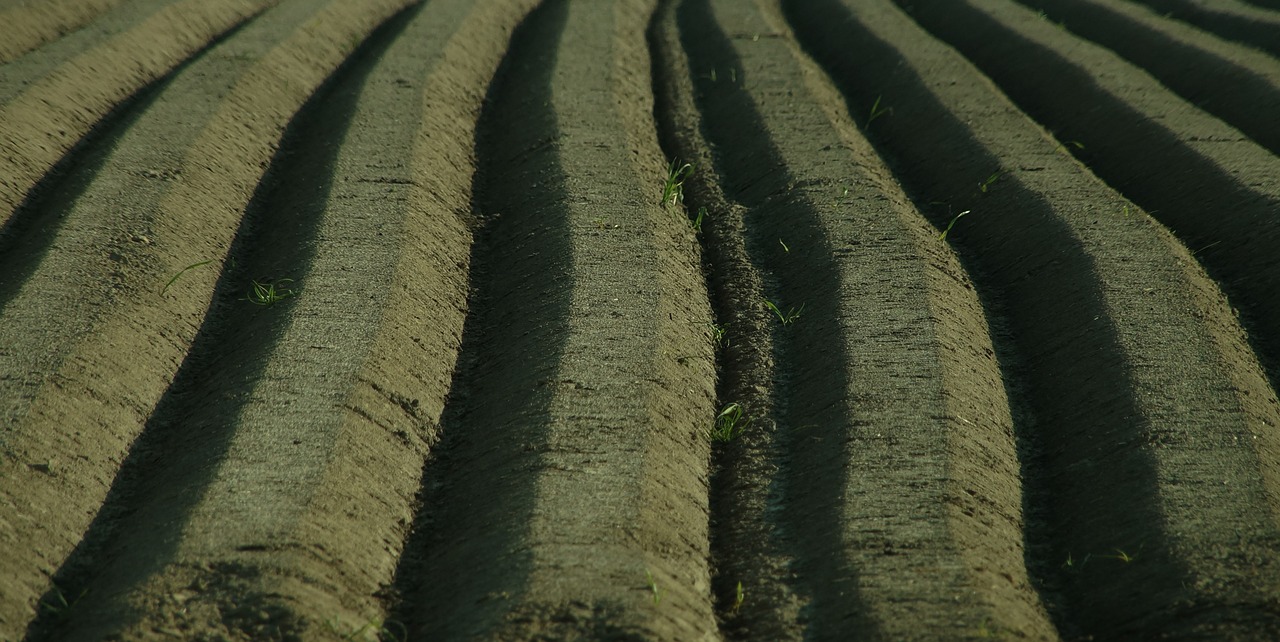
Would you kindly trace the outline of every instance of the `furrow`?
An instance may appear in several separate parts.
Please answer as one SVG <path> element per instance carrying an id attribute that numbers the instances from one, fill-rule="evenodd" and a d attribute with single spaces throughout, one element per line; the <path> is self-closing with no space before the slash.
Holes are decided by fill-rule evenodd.
<path id="1" fill-rule="evenodd" d="M 6 38 L 0 42 L 0 64 L 4 64 L 43 44 L 79 27 L 92 20 L 98 15 L 120 4 L 121 0 L 48 0 L 32 5 L 24 3 L 17 6 L 0 8 L 0 24 L 6 25 Z"/>
<path id="2" fill-rule="evenodd" d="M 198 58 L 176 79 L 159 83 L 138 97 L 136 104 L 101 133 L 97 142 L 79 151 L 72 169 L 49 184 L 46 197 L 29 202 L 23 221 L 0 240 L 0 327 L 0 369 L 7 379 L 0 402 L 0 416 L 7 427 L 19 423 L 36 394 L 76 348 L 121 301 L 119 290 L 137 282 L 139 275 L 154 267 L 155 213 L 161 201 L 182 180 L 181 159 L 219 107 L 218 98 L 248 70 L 251 61 L 265 54 L 314 11 L 302 3 L 273 12 L 270 20 L 255 25 L 241 37 Z M 195 106 L 182 102 L 188 97 L 198 97 Z"/>
<path id="3" fill-rule="evenodd" d="M 711 559 L 714 572 L 712 588 L 722 633 L 727 639 L 741 639 L 749 632 L 779 640 L 798 637 L 797 623 L 804 600 L 788 580 L 794 558 L 779 547 L 779 524 L 766 516 L 767 507 L 776 500 L 771 489 L 782 451 L 766 421 L 775 414 L 771 387 L 775 377 L 774 344 L 770 323 L 776 321 L 761 303 L 765 294 L 764 275 L 752 262 L 743 232 L 746 208 L 730 199 L 721 185 L 710 145 L 700 133 L 703 126 L 692 82 L 696 75 L 682 44 L 675 1 L 662 2 L 648 29 L 654 65 L 654 83 L 662 143 L 678 168 L 688 162 L 694 169 L 682 186 L 686 209 L 704 217 L 701 223 L 709 289 L 715 311 L 718 354 L 717 408 L 728 409 L 732 403 L 742 410 L 744 427 L 729 426 L 730 433 L 714 448 L 710 491 Z M 743 606 L 763 604 L 769 608 L 747 608 Z"/>
<path id="4" fill-rule="evenodd" d="M 1189 23 L 1225 38 L 1267 51 L 1274 55 L 1280 55 L 1280 6 L 1265 5 L 1259 0 L 1249 3 L 1238 0 L 1214 0 L 1210 3 L 1203 0 L 1135 0 L 1162 15 Z"/>
<path id="5" fill-rule="evenodd" d="M 412 636 L 427 639 L 509 639 L 638 636 L 648 639 L 693 640 L 714 638 L 707 563 L 706 488 L 708 445 L 705 422 L 712 416 L 712 350 L 707 337 L 709 310 L 691 234 L 681 217 L 659 207 L 663 163 L 654 133 L 642 31 L 650 8 L 643 3 L 577 3 L 552 0 L 539 7 L 518 30 L 488 100 L 477 142 L 479 163 L 475 203 L 482 225 L 473 254 L 476 289 L 464 334 L 463 356 L 445 417 L 441 453 L 428 467 L 423 513 L 406 591 Z"/>
<path id="6" fill-rule="evenodd" d="M 717 504 L 717 566 L 725 586 L 744 574 L 747 600 L 729 612 L 726 633 L 740 639 L 834 638 L 845 634 L 911 640 L 922 630 L 950 630 L 955 637 L 977 637 L 990 628 L 1044 639 L 1053 631 L 1023 566 L 1021 501 L 1011 416 L 980 305 L 956 260 L 898 189 L 869 146 L 840 110 L 819 107 L 840 104 L 836 94 L 797 52 L 776 8 L 720 2 L 684 2 L 677 15 L 691 74 L 682 92 L 694 94 L 699 114 L 693 114 L 706 141 L 674 127 L 677 146 L 692 151 L 715 148 L 714 165 L 727 194 L 746 211 L 742 224 L 747 252 L 768 285 L 749 305 L 759 308 L 767 296 L 785 314 L 805 306 L 794 322 L 775 318 L 771 405 L 742 439 L 748 444 L 722 463 L 737 484 Z M 789 592 L 768 584 L 792 584 L 802 608 L 761 609 Z M 931 575 L 928 587 L 903 581 L 922 572 Z"/>
<path id="7" fill-rule="evenodd" d="M 3 221 L 0 234 L 5 234 L 14 220 L 16 210 L 42 178 L 113 109 L 149 83 L 163 76 L 218 36 L 275 3 L 271 0 L 187 0 L 166 6 L 135 27 L 117 35 L 63 63 L 19 95 L 0 106 L 0 217 Z"/>
<path id="8" fill-rule="evenodd" d="M 171 381 L 209 305 L 215 282 L 244 210 L 291 116 L 359 41 L 397 6 L 393 3 L 351 5 L 296 2 L 282 6 L 262 28 L 228 41 L 223 56 L 209 55 L 185 71 L 193 77 L 190 93 L 157 97 L 135 125 L 164 140 L 169 134 L 186 147 L 166 152 L 156 139 L 141 141 L 144 152 L 132 158 L 126 131 L 118 143 L 117 170 L 94 178 L 138 190 L 138 202 L 109 199 L 94 204 L 82 199 L 75 206 L 85 220 L 83 232 L 93 238 L 88 248 L 55 242 L 42 261 L 52 268 L 67 257 L 85 256 L 85 270 L 100 262 L 94 247 L 105 247 L 113 270 L 106 285 L 87 275 L 91 287 L 108 289 L 106 295 L 81 291 L 81 297 L 105 301 L 97 322 L 86 328 L 73 327 L 15 335 L 23 349 L 6 352 L 6 358 L 26 359 L 30 342 L 69 329 L 73 333 L 61 358 L 32 373 L 4 366 L 4 373 L 22 373 L 5 381 L 6 399 L 19 399 L 23 410 L 6 426 L 4 472 L 0 479 L 5 537 L 21 544 L 0 552 L 5 585 L 0 637 L 14 639 L 33 617 L 41 595 L 66 594 L 49 579 L 80 540 L 107 493 L 120 464 Z M 118 225 L 94 236 L 92 217 Z M 192 95 L 196 104 L 212 103 L 213 114 L 191 107 Z M 10 303 L 3 314 L 18 314 L 24 307 Z M 235 55 L 262 56 L 250 65 Z M 186 83 L 176 79 L 166 87 L 166 93 Z M 117 224 L 120 206 L 132 214 Z"/>
<path id="9" fill-rule="evenodd" d="M 174 0 L 132 0 L 103 11 L 82 27 L 48 42 L 37 49 L 0 65 L 0 105 L 7 104 L 32 86 L 41 82 L 55 70 L 80 56 L 86 51 L 104 46 L 120 33 L 134 30 L 171 4 Z M 27 13 L 28 19 L 35 18 L 33 11 L 46 4 L 16 8 L 11 11 Z M 124 105 L 119 105 L 113 109 L 118 111 Z M 210 45 L 218 39 L 210 38 Z M 122 103 L 129 103 L 127 98 Z"/>
<path id="10" fill-rule="evenodd" d="M 1155 80 L 1106 51 L 1075 38 L 1036 18 L 1034 13 L 1007 1 L 947 4 L 915 3 L 914 15 L 927 28 L 962 51 L 989 76 L 1026 112 L 1048 128 L 1102 179 L 1134 201 L 1176 234 L 1216 279 L 1239 311 L 1273 382 L 1280 381 L 1280 277 L 1280 263 L 1274 260 L 1273 246 L 1280 241 L 1280 159 L 1234 129 L 1169 93 Z M 1161 157 L 1161 171 L 1151 171 L 1135 157 Z"/>
<path id="11" fill-rule="evenodd" d="M 889 1 L 830 0 L 818 3 L 783 3 L 800 39 L 840 85 L 853 112 L 917 203 L 939 203 L 927 212 L 960 254 L 988 311 L 1009 334 L 995 343 L 1013 390 L 1026 489 L 1028 563 L 1064 637 L 1087 635 L 1100 639 L 1206 636 L 1239 637 L 1274 635 L 1278 623 L 1267 601 L 1275 591 L 1273 574 L 1262 570 L 1276 561 L 1274 430 L 1280 409 L 1225 299 L 1182 246 L 1154 221 L 1089 174 L 953 50 L 931 38 Z M 943 16 L 943 6 L 916 2 L 914 15 Z M 963 30 L 965 13 L 953 8 L 949 18 Z M 1006 54 L 1025 62 L 1023 51 Z"/>
<path id="12" fill-rule="evenodd" d="M 140 620 L 127 623 L 125 638 L 159 630 L 215 629 L 228 636 L 298 635 L 305 639 L 343 639 L 387 617 L 380 595 L 390 583 L 409 523 L 423 456 L 433 441 L 463 319 L 468 235 L 457 194 L 435 207 L 423 206 L 421 177 L 440 168 L 440 160 L 418 156 L 419 135 L 432 135 L 439 146 L 467 149 L 470 140 L 428 125 L 426 98 L 475 95 L 484 80 L 483 57 L 475 76 L 440 69 L 464 38 L 477 54 L 471 2 L 436 2 L 389 22 L 293 123 L 232 253 L 238 263 L 221 284 L 224 315 L 207 324 L 182 373 L 136 447 L 140 453 L 105 511 L 130 516 L 126 519 L 99 519 L 105 546 L 84 546 L 84 557 L 113 559 L 112 567 L 98 570 L 77 613 L 75 632 L 87 638 L 101 635 L 133 605 L 145 604 Z M 289 275 L 298 295 L 259 313 L 243 298 L 251 275 Z M 406 318 L 404 306 L 431 311 L 429 320 Z M 442 101 L 430 111 L 453 112 L 465 106 Z M 496 65 L 497 38 L 488 56 Z"/>
<path id="13" fill-rule="evenodd" d="M 1280 134 L 1269 115 L 1280 110 L 1280 61 L 1248 47 L 1223 40 L 1174 20 L 1164 18 L 1143 7 L 1116 0 L 1019 0 L 1022 4 L 1045 12 L 1045 18 L 1110 50 L 1149 73 L 1188 102 L 1231 125 L 1274 154 L 1280 154 Z"/>

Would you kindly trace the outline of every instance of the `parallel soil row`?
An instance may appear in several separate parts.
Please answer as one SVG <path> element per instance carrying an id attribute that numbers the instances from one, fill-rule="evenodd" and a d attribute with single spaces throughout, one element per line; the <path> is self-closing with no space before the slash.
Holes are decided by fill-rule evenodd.
<path id="1" fill-rule="evenodd" d="M 948 237 L 967 264 L 979 292 L 1008 331 L 1008 380 L 1023 394 L 1017 418 L 1027 510 L 1028 567 L 1054 609 L 1059 629 L 1069 635 L 1184 635 L 1191 631 L 1241 635 L 1275 626 L 1274 620 L 1251 621 L 1227 606 L 1257 599 L 1264 606 L 1272 589 L 1254 564 L 1274 554 L 1274 453 L 1275 399 L 1227 304 L 1185 249 L 1134 205 L 1126 202 L 1063 154 L 1076 131 L 1050 138 L 985 83 L 970 63 L 936 41 L 889 2 L 825 2 L 826 11 L 789 11 L 799 33 L 842 86 L 856 114 L 879 99 L 894 111 L 866 128 L 908 190 L 927 203 L 940 230 L 956 212 L 969 211 Z M 924 24 L 957 34 L 970 32 L 951 25 L 970 15 L 966 3 L 915 3 L 913 14 Z M 1005 61 L 1027 61 L 1035 50 L 1009 48 Z M 1059 32 L 1030 12 L 1021 25 Z M 1200 586 L 1237 587 L 1242 593 L 1220 598 L 1222 587 L 1205 595 Z M 1013 96 L 1034 81 L 1028 75 L 1022 85 L 1001 88 Z M 1013 3 L 973 2 L 1013 11 Z M 841 45 L 852 31 L 859 46 Z"/>
<path id="2" fill-rule="evenodd" d="M 8 62 L 37 47 L 66 33 L 77 29 L 107 10 L 119 4 L 121 0 L 51 0 L 43 3 L 21 3 L 14 5 L 0 4 L 0 23 L 5 24 L 7 30 L 5 42 L 0 43 L 0 63 Z"/>
<path id="3" fill-rule="evenodd" d="M 1280 637 L 1280 261 L 1280 136 L 1270 115 L 1280 98 L 1275 2 L 967 0 L 425 0 L 68 0 L 0 4 L 0 18 L 18 27 L 0 55 L 0 640 L 327 640 L 1274 639 Z"/>

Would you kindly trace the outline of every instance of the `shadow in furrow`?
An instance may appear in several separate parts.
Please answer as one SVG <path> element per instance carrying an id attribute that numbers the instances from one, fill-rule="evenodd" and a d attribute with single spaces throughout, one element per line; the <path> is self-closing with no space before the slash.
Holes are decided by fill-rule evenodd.
<path id="1" fill-rule="evenodd" d="M 759 271 L 752 265 L 742 232 L 743 205 L 728 202 L 714 172 L 706 168 L 712 162 L 707 149 L 691 140 L 688 129 L 690 121 L 701 123 L 690 95 L 694 72 L 687 68 L 677 28 L 670 16 L 679 0 L 666 0 L 653 13 L 647 35 L 652 61 L 652 82 L 659 139 L 665 155 L 700 166 L 684 183 L 686 212 L 709 211 L 702 222 L 701 235 L 703 266 L 717 331 L 717 409 L 736 403 L 750 416 L 772 417 L 773 342 L 767 312 L 758 305 L 763 292 Z M 749 632 L 781 640 L 789 623 L 777 618 L 773 611 L 758 615 L 739 609 L 737 587 L 740 581 L 753 596 L 780 605 L 786 598 L 786 586 L 758 586 L 756 582 L 775 582 L 767 575 L 774 549 L 771 525 L 752 518 L 766 499 L 778 456 L 774 441 L 747 434 L 731 441 L 713 441 L 709 499 L 710 548 L 713 573 L 712 592 L 722 635 L 731 640 L 746 639 Z"/>
<path id="2" fill-rule="evenodd" d="M 565 383 L 553 381 L 569 334 L 568 318 L 573 286 L 564 171 L 560 164 L 559 134 L 551 104 L 551 75 L 568 12 L 566 1 L 548 0 L 532 12 L 514 31 L 509 49 L 487 94 L 476 132 L 477 164 L 473 202 L 478 227 L 471 252 L 472 290 L 457 369 L 442 418 L 441 439 L 424 467 L 421 507 L 396 574 L 395 587 L 402 597 L 392 617 L 405 624 L 412 639 L 465 639 L 494 634 L 521 596 L 533 561 L 527 533 L 537 497 L 535 483 L 546 448 L 552 388 Z"/>
<path id="3" fill-rule="evenodd" d="M 47 256 L 65 221 L 65 215 L 90 186 L 125 134 L 165 90 L 172 80 L 211 50 L 234 36 L 255 20 L 255 16 L 222 33 L 165 74 L 145 85 L 106 114 L 85 137 L 72 147 L 28 193 L 26 197 L 0 228 L 0 314 Z"/>
<path id="4" fill-rule="evenodd" d="M 772 385 L 766 415 L 724 448 L 712 482 L 716 595 L 732 594 L 736 579 L 761 572 L 755 565 L 773 549 L 798 561 L 793 575 L 805 578 L 793 588 L 810 600 L 807 612 L 799 615 L 811 627 L 806 634 L 820 638 L 853 634 L 876 637 L 877 625 L 868 617 L 843 618 L 868 611 L 857 590 L 857 571 L 843 552 L 843 490 L 851 473 L 844 450 L 853 425 L 843 397 L 850 386 L 844 374 L 855 356 L 827 340 L 819 325 L 838 319 L 840 273 L 828 237 L 802 190 L 792 190 L 793 180 L 760 115 L 741 85 L 746 73 L 706 0 L 686 0 L 678 5 L 676 18 L 683 47 L 689 57 L 691 79 L 704 136 L 716 149 L 714 161 L 727 197 L 746 209 L 743 224 L 747 254 L 768 280 L 768 297 L 783 313 L 804 308 L 798 323 L 808 327 L 781 326 L 772 318 L 772 354 L 757 355 L 773 363 L 773 382 L 752 382 L 750 370 L 724 372 L 720 390 L 722 404 L 734 401 L 737 394 L 750 395 L 753 385 Z M 769 612 L 726 614 L 726 633 L 733 639 L 770 639 L 770 626 L 785 631 L 798 623 L 785 621 L 781 606 Z M 739 498 L 747 472 L 770 480 L 757 499 Z M 780 258 L 777 240 L 783 236 L 812 249 Z M 762 300 L 735 302 L 760 308 Z M 783 569 L 774 580 L 791 575 Z M 717 300 L 734 299 L 720 293 Z M 768 373 L 769 365 L 755 365 Z"/>
<path id="5" fill-rule="evenodd" d="M 306 103 L 290 123 L 267 172 L 247 208 L 229 253 L 228 266 L 219 278 L 209 312 L 177 374 L 130 451 L 104 503 L 81 542 L 54 575 L 54 587 L 41 601 L 59 605 L 61 597 L 84 597 L 68 615 L 52 610 L 43 612 L 28 628 L 27 641 L 61 640 L 68 629 L 111 629 L 144 616 L 128 599 L 128 592 L 173 561 L 183 541 L 188 519 L 217 474 L 239 424 L 239 418 L 271 358 L 273 346 L 286 329 L 293 300 L 285 299 L 268 307 L 251 304 L 246 298 L 252 280 L 267 281 L 286 274 L 296 278 L 294 285 L 277 281 L 283 287 L 304 287 L 316 247 L 316 232 L 330 191 L 335 162 L 364 83 L 376 63 L 417 9 L 416 4 L 388 20 L 362 44 Z"/>
<path id="6" fill-rule="evenodd" d="M 895 49 L 851 16 L 837 0 L 783 1 L 785 14 L 807 51 L 823 66 L 846 97 L 851 112 L 917 203 L 943 203 L 943 207 L 920 208 L 937 228 L 946 228 L 954 212 L 972 210 L 982 213 L 964 219 L 965 228 L 947 237 L 974 281 L 992 328 L 1006 328 L 1010 335 L 993 337 L 1004 375 L 1015 382 L 1010 388 L 1024 479 L 1027 567 L 1064 638 L 1078 632 L 1109 639 L 1141 626 L 1143 617 L 1157 617 L 1190 579 L 1185 568 L 1174 559 L 1160 509 L 1155 462 L 1142 447 L 1148 427 L 1137 408 L 1115 328 L 1107 315 L 1092 261 L 1046 200 L 1011 178 L 989 193 L 976 191 L 969 168 L 999 168 L 1002 164 L 902 61 Z M 1080 561 L 1086 553 L 1116 550 L 1141 551 L 1147 562 L 1142 573 L 1108 573 L 1101 564 L 1070 566 L 1063 561 Z M 891 87 L 893 114 L 868 125 L 865 110 Z"/>
<path id="7" fill-rule="evenodd" d="M 1183 21 L 1227 39 L 1240 42 L 1268 52 L 1274 55 L 1280 56 L 1280 31 L 1275 24 L 1258 23 L 1245 17 L 1213 10 L 1213 3 L 1196 0 L 1135 0 L 1140 3 L 1148 6 L 1154 11 L 1165 16 Z M 1280 10 L 1273 0 L 1265 0 L 1272 3 L 1262 8 Z M 1253 0 L 1252 4 L 1261 5 L 1263 0 Z"/>
<path id="8" fill-rule="evenodd" d="M 1237 128 L 1274 154 L 1280 154 L 1280 128 L 1276 128 L 1273 116 L 1280 104 L 1280 89 L 1269 80 L 1248 69 L 1197 47 L 1185 44 L 1161 31 L 1127 18 L 1103 6 L 1074 0 L 1018 0 L 1024 5 L 1047 12 L 1050 19 L 1064 21 L 1068 29 L 1111 50 L 1155 76 L 1159 81 L 1193 104 Z"/>
<path id="9" fill-rule="evenodd" d="M 912 4 L 911 15 L 921 26 L 960 51 L 994 81 L 1019 108 L 1064 140 L 1079 141 L 1084 147 L 1066 146 L 1092 171 L 1175 233 L 1241 312 L 1241 321 L 1273 387 L 1280 388 L 1280 283 L 1280 262 L 1275 260 L 1275 244 L 1280 241 L 1280 201 L 1245 184 L 1228 169 L 1212 162 L 1159 122 L 1134 109 L 1098 85 L 1087 70 L 1005 28 L 989 16 L 961 2 L 938 3 L 933 0 L 897 1 L 900 5 Z M 1155 171 L 1140 158 L 1160 158 L 1160 169 Z"/>

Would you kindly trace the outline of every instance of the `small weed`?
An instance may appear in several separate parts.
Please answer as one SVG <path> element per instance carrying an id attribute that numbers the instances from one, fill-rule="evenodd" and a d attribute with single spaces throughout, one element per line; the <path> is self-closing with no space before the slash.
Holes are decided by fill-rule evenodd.
<path id="1" fill-rule="evenodd" d="M 741 581 L 738 581 L 736 585 L 734 603 L 731 610 L 735 615 L 738 612 L 744 601 L 745 597 L 743 586 Z"/>
<path id="2" fill-rule="evenodd" d="M 707 78 L 714 83 L 718 82 L 717 70 L 713 67 L 708 76 L 704 76 L 702 77 Z M 729 71 L 730 73 L 730 80 L 732 84 L 737 84 L 737 76 L 735 67 L 730 67 Z"/>
<path id="3" fill-rule="evenodd" d="M 789 253 L 789 248 L 787 244 L 781 239 L 779 239 L 779 243 L 784 250 L 784 252 Z"/>
<path id="4" fill-rule="evenodd" d="M 655 605 L 660 604 L 663 592 L 658 586 L 651 572 L 646 571 L 646 575 L 648 582 L 648 587 L 652 595 L 653 602 Z"/>
<path id="5" fill-rule="evenodd" d="M 375 619 L 367 622 L 353 631 L 346 633 L 341 629 L 347 628 L 339 625 L 336 620 L 325 621 L 327 625 L 334 634 L 339 635 L 344 642 L 353 642 L 357 640 L 369 640 L 369 634 L 374 635 L 372 639 L 382 642 L 407 642 L 408 638 L 407 628 L 402 623 L 391 620 L 382 621 Z"/>
<path id="6" fill-rule="evenodd" d="M 67 617 L 74 608 L 87 593 L 87 589 L 83 590 L 73 599 L 69 600 L 60 587 L 53 585 L 52 589 L 54 601 L 41 601 L 40 605 L 43 611 L 56 619 L 61 619 Z"/>
<path id="7" fill-rule="evenodd" d="M 878 118 L 889 113 L 891 115 L 893 111 L 892 107 L 881 108 L 882 96 L 878 95 L 870 111 L 866 123 L 867 128 Z"/>
<path id="8" fill-rule="evenodd" d="M 1063 568 L 1069 570 L 1078 570 L 1084 567 L 1092 557 L 1092 555 L 1088 554 L 1081 560 L 1076 560 L 1071 553 L 1068 553 L 1067 559 L 1062 565 Z"/>
<path id="9" fill-rule="evenodd" d="M 168 288 L 179 278 L 189 270 L 209 264 L 213 262 L 212 260 L 207 260 L 195 263 L 194 263 L 184 268 L 172 277 L 165 285 L 160 294 L 162 296 L 166 293 Z"/>
<path id="10" fill-rule="evenodd" d="M 727 327 L 712 323 L 710 326 L 712 340 L 715 345 L 722 348 L 730 345 L 730 341 L 727 335 Z"/>
<path id="11" fill-rule="evenodd" d="M 791 307 L 785 314 L 778 306 L 766 298 L 764 302 L 768 309 L 774 313 L 782 325 L 789 325 L 795 322 L 801 315 L 804 309 L 805 303 L 798 308 Z"/>
<path id="12" fill-rule="evenodd" d="M 1192 256 L 1196 256 L 1205 251 L 1221 243 L 1223 241 L 1219 240 L 1204 246 L 1196 250 L 1191 251 Z"/>
<path id="13" fill-rule="evenodd" d="M 983 194 L 987 193 L 992 186 L 1000 179 L 1004 172 L 1002 171 L 997 171 L 992 174 L 985 180 L 979 184 L 979 189 Z"/>
<path id="14" fill-rule="evenodd" d="M 753 418 L 747 416 L 743 408 L 738 403 L 729 403 L 718 414 L 710 434 L 714 441 L 729 442 L 741 435 L 744 430 L 752 423 Z"/>
<path id="15" fill-rule="evenodd" d="M 298 295 L 298 289 L 285 288 L 276 286 L 292 282 L 292 279 L 282 279 L 277 282 L 260 282 L 254 279 L 251 283 L 251 288 L 245 299 L 250 302 L 262 306 L 269 306 L 288 298 Z"/>
<path id="16" fill-rule="evenodd" d="M 975 636 L 980 639 L 1007 639 L 1011 636 L 1007 631 L 995 625 L 989 619 L 985 619 L 975 632 Z"/>
<path id="17" fill-rule="evenodd" d="M 1057 147 L 1058 150 L 1069 153 L 1068 145 L 1075 148 L 1079 150 L 1085 150 L 1085 145 L 1081 142 L 1077 140 L 1066 141 L 1066 144 L 1059 144 Z"/>
<path id="18" fill-rule="evenodd" d="M 1117 548 L 1112 550 L 1114 550 L 1116 554 L 1112 555 L 1099 555 L 1100 558 L 1115 559 L 1127 564 L 1127 563 L 1131 563 L 1136 560 L 1136 554 L 1132 556 L 1120 549 Z"/>
<path id="19" fill-rule="evenodd" d="M 939 240 L 945 241 L 949 233 L 960 218 L 970 213 L 970 210 L 966 210 L 953 217 L 948 225 L 939 235 Z"/>
<path id="20" fill-rule="evenodd" d="M 680 164 L 679 159 L 674 159 L 670 162 L 664 182 L 661 205 L 664 207 L 682 204 L 684 199 L 683 188 L 684 181 L 694 172 L 694 166 L 688 163 Z"/>
<path id="21" fill-rule="evenodd" d="M 701 233 L 702 229 L 702 223 L 707 213 L 706 207 L 699 207 L 695 218 L 691 223 L 691 228 L 696 232 Z"/>

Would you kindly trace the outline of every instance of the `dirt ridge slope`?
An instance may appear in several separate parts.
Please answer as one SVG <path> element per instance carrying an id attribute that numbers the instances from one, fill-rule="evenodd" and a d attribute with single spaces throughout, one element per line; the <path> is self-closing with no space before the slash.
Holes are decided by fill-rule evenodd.
<path id="1" fill-rule="evenodd" d="M 872 139 L 918 201 L 940 201 L 951 207 L 933 207 L 934 224 L 944 229 L 957 211 L 972 211 L 950 234 L 988 308 L 1006 319 L 1014 375 L 1024 379 L 1027 408 L 1017 420 L 1024 451 L 1023 476 L 1032 488 L 1027 500 L 1032 567 L 1047 595 L 1062 590 L 1066 605 L 1055 613 L 1065 632 L 1078 625 L 1086 635 L 1123 637 L 1137 631 L 1213 631 L 1234 636 L 1276 624 L 1250 607 L 1235 607 L 1250 594 L 1265 601 L 1268 580 L 1251 569 L 1275 554 L 1273 507 L 1275 398 L 1223 297 L 1173 237 L 1070 159 L 1061 146 L 989 87 L 969 64 L 943 45 L 920 46 L 921 28 L 885 2 L 846 0 L 826 3 L 827 11 L 803 15 L 790 4 L 788 15 L 805 23 L 799 35 L 838 80 L 852 105 L 868 105 L 880 94 L 895 112 L 871 125 Z M 1242 594 L 1219 602 L 1191 587 L 1202 585 L 1241 585 Z M 834 25 L 856 32 L 861 48 L 834 48 Z M 879 73 L 853 75 L 853 60 L 866 61 Z M 1147 565 L 1128 563 L 1137 549 L 1160 562 Z M 1208 601 L 1193 619 L 1177 605 Z M 1228 531 L 1197 526 L 1206 520 L 1237 525 Z M 1224 555 L 1245 546 L 1250 563 Z M 943 167 L 971 169 L 968 174 L 941 171 Z M 1122 570 L 1106 567 L 1118 559 Z"/>
<path id="2" fill-rule="evenodd" d="M 16 209 L 40 179 L 111 110 L 148 83 L 157 79 L 219 35 L 270 5 L 271 1 L 231 0 L 190 0 L 163 8 L 140 25 L 67 62 L 0 109 L 0 215 L 7 229 Z"/>
<path id="3" fill-rule="evenodd" d="M 6 637 L 14 637 L 36 610 L 37 598 L 50 589 L 50 577 L 88 527 L 132 441 L 138 436 L 190 345 L 191 333 L 209 306 L 215 272 L 195 270 L 184 276 L 185 288 L 158 295 L 166 279 L 192 264 L 192 257 L 225 257 L 240 217 L 290 117 L 358 41 L 398 6 L 388 2 L 360 7 L 329 5 L 284 43 L 272 49 L 239 76 L 215 114 L 196 137 L 176 172 L 182 176 L 159 200 L 147 237 L 155 240 L 131 266 L 113 296 L 114 303 L 99 325 L 82 337 L 55 372 L 45 372 L 23 415 L 6 427 L 2 501 L 12 513 L 5 521 L 10 532 L 50 532 L 37 545 L 39 553 L 23 548 L 7 548 L 0 559 L 8 587 L 0 616 Z M 22 387 L 6 385 L 5 394 L 29 395 Z M 76 425 L 74 433 L 59 428 Z M 203 213 L 194 219 L 183 212 Z"/>
<path id="4" fill-rule="evenodd" d="M 8 62 L 48 41 L 53 39 L 88 22 L 101 13 L 119 4 L 122 0 L 51 0 L 33 5 L 25 4 L 0 9 L 0 23 L 7 26 L 6 38 L 0 43 L 0 64 Z"/>
<path id="5" fill-rule="evenodd" d="M 0 21 L 10 25 L 0 56 L 0 641 L 104 640 L 844 640 L 1280 638 L 1280 261 L 1280 143 L 1269 107 L 1280 94 L 1277 0 L 126 0 L 0 0 Z"/>
<path id="6" fill-rule="evenodd" d="M 984 625 L 1045 636 L 1049 625 L 1022 570 L 1020 502 L 1011 421 L 976 300 L 953 280 L 960 270 L 885 174 L 859 173 L 853 168 L 876 164 L 866 143 L 842 139 L 824 111 L 774 99 L 809 91 L 802 79 L 813 70 L 785 63 L 791 57 L 780 16 L 745 6 L 683 4 L 680 19 L 694 87 L 702 107 L 701 127 L 717 151 L 714 169 L 745 211 L 747 247 L 773 283 L 761 296 L 778 301 L 783 311 L 805 305 L 800 317 L 776 330 L 774 411 L 752 405 L 762 426 L 742 438 L 760 456 L 780 457 L 772 484 L 758 484 L 768 501 L 788 507 L 781 517 L 746 506 L 725 512 L 721 573 L 744 573 L 752 600 L 775 601 L 767 582 L 788 582 L 785 567 L 767 575 L 769 553 L 751 540 L 772 529 L 776 540 L 762 545 L 787 551 L 813 583 L 794 587 L 811 603 L 802 610 L 811 634 L 834 637 L 842 630 L 902 639 L 922 614 L 950 624 L 955 635 L 976 635 Z M 744 606 L 729 622 L 738 635 L 751 639 L 799 638 L 805 630 L 798 620 L 764 621 L 784 608 L 760 614 Z M 937 432 L 961 432 L 984 443 L 992 467 L 981 472 L 950 461 L 950 449 L 967 440 L 936 439 Z M 904 592 L 897 578 L 923 567 L 936 569 L 939 593 Z M 732 457 L 733 497 L 748 491 L 752 483 Z M 971 577 L 981 569 L 1022 578 L 1021 586 Z M 677 134 L 687 155 L 710 145 Z M 903 510 L 907 506 L 957 506 L 955 513 Z M 734 132 L 736 127 L 763 131 L 757 141 Z M 765 179 L 761 173 L 770 166 L 786 167 Z M 942 373 L 957 368 L 969 371 L 962 377 Z M 862 144 L 860 159 L 845 147 Z M 708 214 L 717 226 L 722 206 Z"/>
<path id="7" fill-rule="evenodd" d="M 446 419 L 442 458 L 426 474 L 437 474 L 440 491 L 428 494 L 423 577 L 464 575 L 459 584 L 412 587 L 421 637 L 523 639 L 538 635 L 560 638 L 580 629 L 602 636 L 644 635 L 668 639 L 705 639 L 714 632 L 706 586 L 705 430 L 698 419 L 710 413 L 708 313 L 690 234 L 679 216 L 659 208 L 662 166 L 649 110 L 631 101 L 650 101 L 642 46 L 646 7 L 546 2 L 521 26 L 489 101 L 478 143 L 481 164 L 475 205 L 483 223 L 474 261 L 478 282 L 452 405 L 456 414 Z M 597 170 L 622 164 L 632 171 L 612 174 Z M 459 618 L 463 603 L 482 606 Z"/>

